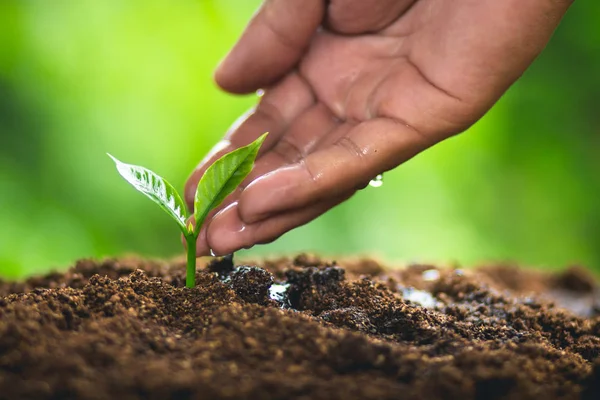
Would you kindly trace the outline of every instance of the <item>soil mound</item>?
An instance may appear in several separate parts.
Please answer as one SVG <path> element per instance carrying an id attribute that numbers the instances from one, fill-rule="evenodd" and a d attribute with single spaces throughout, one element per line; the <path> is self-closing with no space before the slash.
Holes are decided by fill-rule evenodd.
<path id="1" fill-rule="evenodd" d="M 234 266 L 229 258 L 219 259 L 198 268 L 196 289 L 185 289 L 183 263 L 163 263 L 134 259 L 82 260 L 65 274 L 53 274 L 19 283 L 0 282 L 0 399 L 410 399 L 600 399 L 600 290 L 594 278 L 581 268 L 572 268 L 558 275 L 521 270 L 513 265 L 491 266 L 474 271 L 419 265 L 391 271 L 373 260 L 330 262 L 302 254 L 294 259 L 284 259 Z"/>

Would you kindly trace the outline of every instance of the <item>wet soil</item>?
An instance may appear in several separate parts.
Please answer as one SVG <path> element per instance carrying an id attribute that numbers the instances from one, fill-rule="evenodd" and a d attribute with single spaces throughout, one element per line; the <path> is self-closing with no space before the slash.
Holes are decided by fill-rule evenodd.
<path id="1" fill-rule="evenodd" d="M 305 255 L 290 259 L 281 259 L 233 267 L 230 258 L 199 266 L 196 289 L 184 288 L 184 264 L 128 259 L 82 260 L 66 273 L 34 278 L 22 283 L 0 282 L 0 399 L 464 399 L 600 399 L 600 290 L 594 278 L 584 268 L 571 268 L 559 274 L 524 271 L 512 265 L 497 265 L 470 271 L 419 264 L 392 271 L 374 260 L 331 261 Z"/>

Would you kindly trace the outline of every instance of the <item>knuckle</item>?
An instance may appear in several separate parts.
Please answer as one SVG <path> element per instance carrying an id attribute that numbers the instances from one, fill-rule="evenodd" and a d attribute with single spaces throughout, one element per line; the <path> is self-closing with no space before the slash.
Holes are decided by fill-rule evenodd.
<path id="1" fill-rule="evenodd" d="M 318 182 L 320 175 L 320 174 L 315 173 L 312 168 L 306 160 L 307 159 L 302 159 L 299 164 L 300 164 L 302 170 L 308 177 L 310 181 L 314 183 Z"/>
<path id="2" fill-rule="evenodd" d="M 357 158 L 361 158 L 365 156 L 367 151 L 357 144 L 355 140 L 348 136 L 344 136 L 335 142 L 333 145 L 341 148 L 345 150 L 349 153 L 351 157 Z"/>
<path id="3" fill-rule="evenodd" d="M 276 145 L 273 149 L 274 154 L 278 155 L 282 160 L 289 164 L 293 164 L 298 162 L 303 159 L 305 155 L 299 147 L 290 140 L 283 137 Z"/>
<path id="4" fill-rule="evenodd" d="M 256 109 L 255 113 L 262 117 L 271 121 L 278 122 L 283 120 L 283 116 L 279 108 L 265 98 L 263 98 L 258 105 Z"/>

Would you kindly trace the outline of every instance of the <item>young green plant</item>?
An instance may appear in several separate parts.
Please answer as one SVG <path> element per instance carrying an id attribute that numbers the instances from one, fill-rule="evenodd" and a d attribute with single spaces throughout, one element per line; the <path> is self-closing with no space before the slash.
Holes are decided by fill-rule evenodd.
<path id="1" fill-rule="evenodd" d="M 247 176 L 251 171 L 259 150 L 266 137 L 267 133 L 265 133 L 249 145 L 239 148 L 223 156 L 217 160 L 208 168 L 199 181 L 195 194 L 193 215 L 195 222 L 195 226 L 187 221 L 190 216 L 181 197 L 171 184 L 155 173 L 143 167 L 124 163 L 109 154 L 115 163 L 119 174 L 136 189 L 161 207 L 178 225 L 184 236 L 187 246 L 186 287 L 191 288 L 195 287 L 196 257 L 196 242 L 202 226 L 209 212 L 218 206 Z"/>

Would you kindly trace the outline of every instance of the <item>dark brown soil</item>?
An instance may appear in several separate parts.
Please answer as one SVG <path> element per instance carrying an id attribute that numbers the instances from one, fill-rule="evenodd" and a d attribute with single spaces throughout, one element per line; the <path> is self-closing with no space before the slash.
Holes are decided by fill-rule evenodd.
<path id="1" fill-rule="evenodd" d="M 0 399 L 187 399 L 600 399 L 600 290 L 595 280 L 582 268 L 572 268 L 559 275 L 521 270 L 513 266 L 492 266 L 471 272 L 420 265 L 390 271 L 371 259 L 335 263 L 304 256 L 261 263 L 265 269 L 249 266 L 233 267 L 226 258 L 198 268 L 196 289 L 184 289 L 184 265 L 178 261 L 170 264 L 132 259 L 81 261 L 66 274 L 55 274 L 18 283 L 0 282 Z"/>

